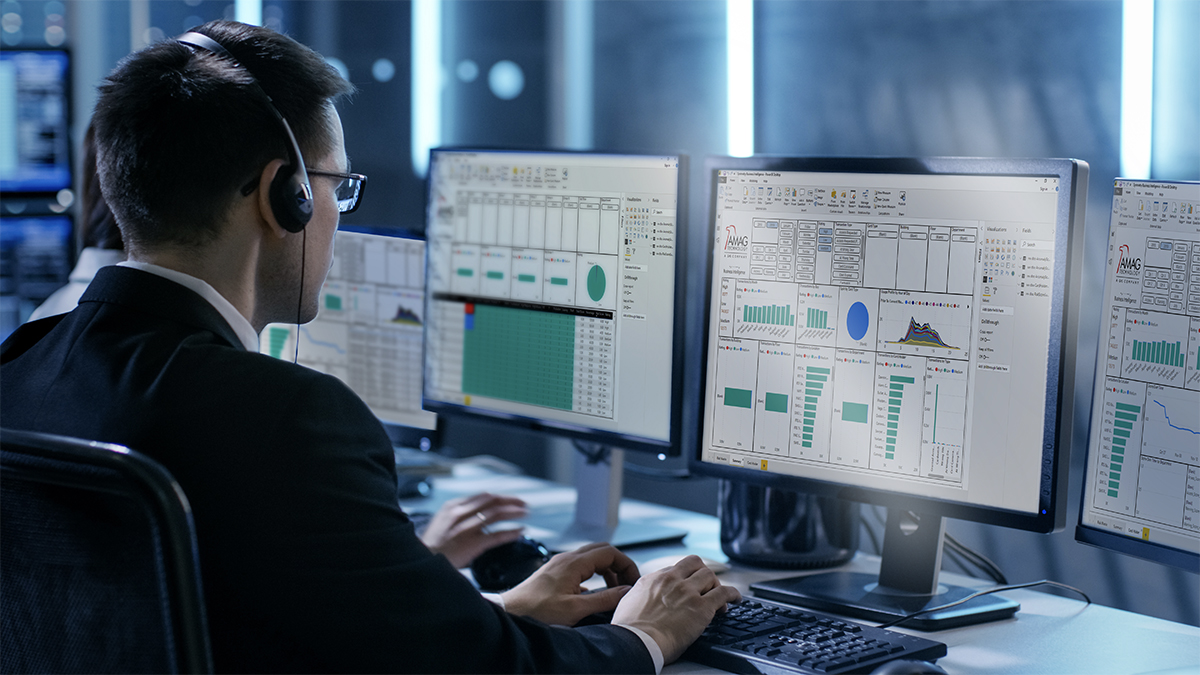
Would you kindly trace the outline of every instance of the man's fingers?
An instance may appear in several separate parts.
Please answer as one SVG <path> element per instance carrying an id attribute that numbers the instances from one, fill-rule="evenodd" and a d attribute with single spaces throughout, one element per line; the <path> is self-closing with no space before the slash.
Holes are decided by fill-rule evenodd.
<path id="1" fill-rule="evenodd" d="M 486 543 L 485 550 L 493 548 L 516 540 L 520 538 L 523 532 L 522 527 L 508 530 L 502 530 L 485 534 L 484 539 Z"/>
<path id="2" fill-rule="evenodd" d="M 446 502 L 445 508 L 453 509 L 456 519 L 473 516 L 477 512 L 481 512 L 508 507 L 515 507 L 526 510 L 527 506 L 524 501 L 516 497 L 497 495 L 489 493 L 480 493 L 471 496 L 453 499 Z"/>
<path id="3" fill-rule="evenodd" d="M 717 586 L 702 595 L 708 600 L 716 604 L 718 610 L 724 608 L 726 604 L 740 602 L 742 597 L 738 589 L 732 586 L 722 585 Z"/>
<path id="4" fill-rule="evenodd" d="M 528 515 L 528 511 L 525 507 L 516 505 L 505 505 L 499 506 L 485 507 L 463 515 L 461 521 L 473 527 L 485 527 L 494 523 L 519 519 Z"/>
<path id="5" fill-rule="evenodd" d="M 582 610 L 587 614 L 612 611 L 624 596 L 630 591 L 632 587 L 623 585 L 581 594 L 572 598 L 572 602 L 581 606 Z"/>

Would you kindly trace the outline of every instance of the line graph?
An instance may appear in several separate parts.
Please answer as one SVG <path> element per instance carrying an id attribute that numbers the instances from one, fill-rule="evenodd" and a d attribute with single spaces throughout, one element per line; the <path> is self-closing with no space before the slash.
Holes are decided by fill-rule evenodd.
<path id="1" fill-rule="evenodd" d="M 1174 429 L 1189 432 L 1195 435 L 1200 435 L 1200 430 L 1191 429 L 1187 427 L 1178 426 L 1171 422 L 1171 419 L 1167 407 L 1161 402 L 1157 400 L 1153 400 L 1153 403 L 1157 405 L 1162 409 L 1164 417 L 1168 426 Z"/>
<path id="2" fill-rule="evenodd" d="M 1200 470 L 1200 393 L 1177 388 L 1158 385 L 1147 385 L 1143 410 L 1144 422 L 1141 448 L 1143 456 L 1151 456 L 1174 462 L 1182 462 Z"/>

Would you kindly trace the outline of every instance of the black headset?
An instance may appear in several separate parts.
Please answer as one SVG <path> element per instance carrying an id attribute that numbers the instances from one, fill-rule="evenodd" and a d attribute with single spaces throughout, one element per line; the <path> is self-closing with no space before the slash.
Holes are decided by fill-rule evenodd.
<path id="1" fill-rule="evenodd" d="M 176 41 L 187 46 L 204 50 L 227 59 L 250 75 L 253 87 L 263 95 L 269 109 L 281 125 L 288 141 L 289 163 L 279 169 L 269 188 L 269 202 L 275 218 L 286 231 L 296 233 L 302 231 L 311 219 L 313 212 L 313 195 L 307 172 L 298 144 L 290 126 L 248 68 L 241 64 L 220 44 L 208 36 L 193 31 L 177 36 Z"/>

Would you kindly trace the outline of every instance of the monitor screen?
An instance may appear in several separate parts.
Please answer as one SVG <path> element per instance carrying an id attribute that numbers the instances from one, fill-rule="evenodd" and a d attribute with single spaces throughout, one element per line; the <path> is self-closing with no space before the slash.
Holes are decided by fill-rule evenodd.
<path id="1" fill-rule="evenodd" d="M 50 296 L 68 282 L 72 264 L 72 219 L 66 215 L 45 216 L 8 216 L 0 218 L 0 339 L 4 339 L 23 322 Z"/>
<path id="2" fill-rule="evenodd" d="M 432 152 L 429 176 L 425 404 L 438 412 L 477 414 L 640 450 L 677 453 L 680 367 L 681 315 L 676 306 L 684 285 L 678 251 L 680 157 L 556 152 L 529 152 L 444 149 Z"/>
<path id="3" fill-rule="evenodd" d="M 0 50 L 0 192 L 52 192 L 71 187 L 71 171 L 69 125 L 69 57 L 65 50 Z"/>
<path id="4" fill-rule="evenodd" d="M 321 292 L 317 318 L 305 325 L 273 324 L 264 329 L 260 342 L 261 351 L 274 357 L 295 362 L 340 378 L 366 403 L 382 422 L 430 431 L 436 428 L 436 415 L 421 408 L 422 371 L 421 366 L 424 307 L 424 242 L 392 231 L 369 232 L 340 229 L 336 232 L 333 262 Z"/>
<path id="5" fill-rule="evenodd" d="M 1065 160 L 784 158 L 710 159 L 707 313 L 704 353 L 703 428 L 691 468 L 695 472 L 891 507 L 879 585 L 928 594 L 936 588 L 942 533 L 935 528 L 919 565 L 890 556 L 892 516 L 902 510 L 928 516 L 937 528 L 946 516 L 1046 532 L 1065 526 L 1066 451 L 1070 443 L 1077 310 L 1070 294 L 1078 291 L 1086 164 Z"/>
<path id="6" fill-rule="evenodd" d="M 1115 182 L 1104 285 L 1100 347 L 1093 395 L 1084 489 L 1077 537 L 1080 541 L 1200 572 L 1200 182 L 1155 182 L 1119 179 Z"/>

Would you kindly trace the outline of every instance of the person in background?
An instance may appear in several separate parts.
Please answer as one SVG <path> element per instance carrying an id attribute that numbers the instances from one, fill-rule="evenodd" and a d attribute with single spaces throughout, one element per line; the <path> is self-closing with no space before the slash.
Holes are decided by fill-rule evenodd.
<path id="1" fill-rule="evenodd" d="M 58 289 L 33 311 L 27 321 L 33 321 L 46 317 L 69 312 L 77 306 L 79 299 L 99 269 L 125 260 L 125 253 L 120 231 L 111 211 L 101 193 L 100 183 L 96 168 L 95 126 L 90 123 L 84 137 L 82 168 L 82 189 L 79 214 L 81 250 L 75 266 L 69 275 L 68 284 Z"/>

